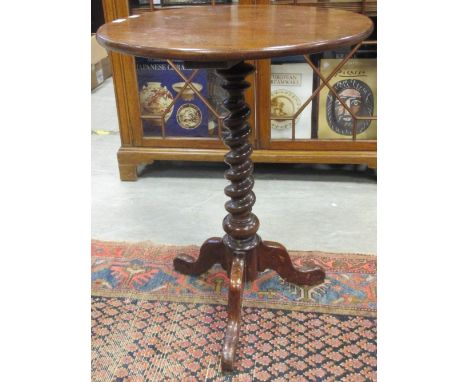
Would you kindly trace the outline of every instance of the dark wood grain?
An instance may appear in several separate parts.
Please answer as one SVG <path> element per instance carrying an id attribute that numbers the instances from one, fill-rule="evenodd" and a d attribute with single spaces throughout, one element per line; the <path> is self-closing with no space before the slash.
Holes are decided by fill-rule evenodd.
<path id="1" fill-rule="evenodd" d="M 223 372 L 233 371 L 237 345 L 239 341 L 241 322 L 242 305 L 244 284 L 245 280 L 245 252 L 235 252 L 233 257 L 230 275 L 230 279 L 228 299 L 228 320 L 221 358 L 221 368 Z"/>
<path id="2" fill-rule="evenodd" d="M 298 54 L 308 54 L 355 44 L 367 37 L 373 31 L 373 22 L 366 16 L 342 10 L 310 7 L 255 5 L 236 5 L 234 6 L 211 6 L 171 9 L 148 13 L 115 20 L 102 26 L 97 33 L 97 40 L 108 49 L 127 54 L 155 58 L 168 58 L 192 61 L 226 61 L 267 58 Z"/>
<path id="3" fill-rule="evenodd" d="M 221 238 L 213 237 L 205 241 L 200 249 L 199 257 L 195 260 L 192 256 L 185 254 L 180 254 L 175 258 L 173 263 L 175 270 L 181 273 L 189 275 L 200 275 L 210 269 L 214 264 L 218 263 L 222 265 L 224 269 L 229 270 L 231 263 L 229 255 L 226 251 L 224 244 Z"/>
<path id="4" fill-rule="evenodd" d="M 221 358 L 221 367 L 223 372 L 228 372 L 234 369 L 236 349 L 239 341 L 241 322 L 242 296 L 245 282 L 255 280 L 259 272 L 269 269 L 276 271 L 285 281 L 300 285 L 316 286 L 324 282 L 325 274 L 322 268 L 312 264 L 305 268 L 299 269 L 295 268 L 285 247 L 278 243 L 269 241 L 264 242 L 257 236 L 259 242 L 255 247 L 245 251 L 238 251 L 228 247 L 222 238 L 210 238 L 201 247 L 198 259 L 183 254 L 178 256 L 174 261 L 175 269 L 183 274 L 198 275 L 205 272 L 216 263 L 220 263 L 230 276 L 228 300 L 228 320 Z"/>
<path id="5" fill-rule="evenodd" d="M 217 73 L 225 82 L 221 85 L 228 93 L 228 97 L 224 102 L 224 106 L 229 112 L 223 123 L 225 128 L 223 135 L 223 142 L 231 149 L 225 156 L 225 162 L 231 167 L 225 171 L 225 178 L 231 182 L 225 189 L 225 194 L 232 199 L 225 203 L 225 208 L 229 214 L 223 219 L 223 227 L 226 233 L 224 240 L 227 247 L 234 251 L 245 251 L 255 248 L 260 241 L 256 233 L 259 226 L 258 218 L 252 212 L 252 208 L 255 202 L 255 195 L 252 190 L 254 185 L 253 170 L 253 163 L 250 158 L 253 150 L 249 140 L 251 129 L 248 119 L 250 114 L 250 109 L 244 98 L 244 92 L 251 85 L 244 79 L 255 70 L 252 65 L 242 62 L 228 69 L 218 69 Z"/>
<path id="6" fill-rule="evenodd" d="M 258 271 L 262 272 L 267 269 L 270 269 L 275 271 L 286 281 L 299 285 L 303 285 L 314 286 L 323 283 L 325 278 L 325 272 L 320 267 L 313 265 L 306 268 L 298 269 L 294 267 L 290 257 L 285 247 L 279 243 L 268 241 L 262 242 L 257 251 Z"/>

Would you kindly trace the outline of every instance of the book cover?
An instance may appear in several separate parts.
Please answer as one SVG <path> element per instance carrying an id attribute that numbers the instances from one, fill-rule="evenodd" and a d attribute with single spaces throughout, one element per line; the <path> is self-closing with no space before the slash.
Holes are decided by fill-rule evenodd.
<path id="1" fill-rule="evenodd" d="M 287 63 L 289 64 L 271 65 L 271 139 L 292 139 L 292 120 L 275 120 L 274 116 L 290 116 L 294 115 L 310 96 L 313 88 L 313 72 L 309 65 L 305 63 Z M 295 139 L 311 139 L 311 120 L 312 102 L 310 102 L 299 115 L 295 121 Z"/>
<path id="2" fill-rule="evenodd" d="M 141 115 L 160 117 L 152 119 L 142 119 L 144 136 L 161 136 L 162 120 L 162 115 L 184 86 L 184 82 L 174 69 L 165 61 L 136 57 L 136 67 Z M 217 119 L 199 97 L 188 86 L 164 117 L 165 132 L 166 136 L 197 137 L 207 137 L 216 136 L 218 125 Z M 191 83 L 206 99 L 210 98 L 206 70 L 200 70 Z M 194 70 L 184 68 L 181 62 L 175 64 L 188 79 Z"/>
<path id="3" fill-rule="evenodd" d="M 350 110 L 357 116 L 377 116 L 377 105 L 376 101 L 377 93 L 376 59 L 350 59 L 336 74 L 329 82 L 333 87 L 340 99 L 344 101 Z M 353 119 L 351 115 L 338 100 L 328 87 L 324 87 L 320 92 L 319 106 L 318 139 L 352 139 Z M 358 120 L 356 124 L 356 139 L 377 139 L 377 120 Z M 321 59 L 321 74 L 326 78 L 342 60 L 339 59 Z"/>

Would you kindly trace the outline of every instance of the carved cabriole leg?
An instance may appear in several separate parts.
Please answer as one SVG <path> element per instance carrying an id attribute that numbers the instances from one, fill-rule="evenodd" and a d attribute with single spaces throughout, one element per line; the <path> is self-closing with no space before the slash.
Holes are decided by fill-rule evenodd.
<path id="1" fill-rule="evenodd" d="M 191 256 L 184 254 L 178 255 L 174 260 L 174 266 L 175 270 L 181 273 L 189 275 L 200 275 L 210 269 L 214 264 L 218 263 L 222 265 L 225 270 L 229 271 L 230 267 L 230 263 L 228 260 L 228 254 L 226 254 L 226 248 L 221 238 L 213 237 L 204 242 L 200 249 L 199 257 L 195 259 Z"/>
<path id="2" fill-rule="evenodd" d="M 289 282 L 299 285 L 304 285 L 313 286 L 321 284 L 325 278 L 325 272 L 320 267 L 316 266 L 300 269 L 296 269 L 293 265 L 289 255 L 285 247 L 279 243 L 267 241 L 263 241 L 257 249 L 258 267 L 259 272 L 269 269 L 276 271 L 280 277 Z"/>
<path id="3" fill-rule="evenodd" d="M 233 258 L 230 275 L 230 280 L 228 300 L 228 320 L 221 360 L 221 367 L 223 371 L 232 371 L 235 359 L 235 353 L 239 339 L 241 320 L 242 299 L 245 279 L 245 254 L 242 252 L 235 252 Z"/>

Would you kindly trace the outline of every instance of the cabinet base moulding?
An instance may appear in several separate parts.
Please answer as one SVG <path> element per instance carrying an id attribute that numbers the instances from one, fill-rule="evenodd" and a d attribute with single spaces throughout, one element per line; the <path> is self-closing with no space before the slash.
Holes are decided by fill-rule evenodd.
<path id="1" fill-rule="evenodd" d="M 137 166 L 145 164 L 149 164 L 157 160 L 177 160 L 219 162 L 223 162 L 228 149 L 205 149 L 183 148 L 158 148 L 136 147 L 121 147 L 118 152 L 118 158 L 120 177 L 122 181 L 134 181 L 138 179 Z M 252 154 L 253 161 L 257 163 L 299 163 L 322 164 L 363 164 L 373 169 L 377 169 L 377 153 L 374 151 L 310 151 L 300 151 L 257 149 Z"/>

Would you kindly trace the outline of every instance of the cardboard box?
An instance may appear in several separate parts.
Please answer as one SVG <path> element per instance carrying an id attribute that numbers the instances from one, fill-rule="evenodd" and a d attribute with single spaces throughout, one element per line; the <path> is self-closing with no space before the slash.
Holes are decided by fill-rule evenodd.
<path id="1" fill-rule="evenodd" d="M 109 58 L 105 49 L 100 45 L 98 43 L 94 34 L 91 37 L 91 90 L 95 88 L 104 82 L 104 80 L 112 75 L 110 63 Z"/>

